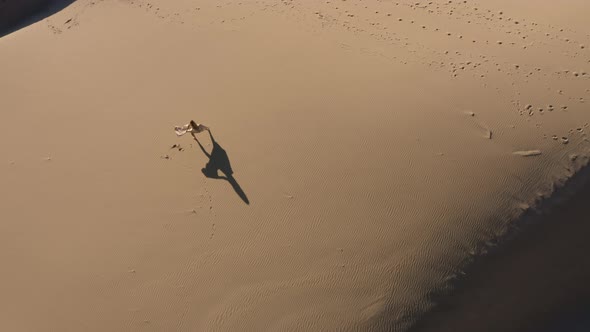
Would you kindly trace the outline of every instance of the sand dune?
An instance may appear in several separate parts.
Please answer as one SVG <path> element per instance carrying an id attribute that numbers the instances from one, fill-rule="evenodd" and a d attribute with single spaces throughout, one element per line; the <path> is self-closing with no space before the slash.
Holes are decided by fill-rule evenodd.
<path id="1" fill-rule="evenodd" d="M 508 234 L 513 226 L 588 164 L 590 37 L 585 29 L 590 4 L 583 0 L 553 1 L 432 1 L 250 1 L 78 0 L 55 14 L 0 38 L 2 71 L 0 107 L 0 244 L 4 273 L 0 276 L 3 329 L 14 331 L 162 331 L 408 330 L 435 308 L 440 294 L 449 294 L 470 264 Z M 172 129 L 193 119 L 209 126 L 216 143 L 205 133 L 196 134 L 206 153 L 222 150 L 233 179 L 207 176 L 210 159 L 189 135 L 177 137 Z"/>
<path id="2" fill-rule="evenodd" d="M 587 201 L 590 191 L 587 182 L 590 169 L 586 166 L 564 184 L 557 193 L 539 203 L 537 209 L 528 211 L 499 246 L 495 247 L 491 254 L 482 257 L 468 268 L 462 280 L 458 281 L 451 292 L 439 298 L 437 307 L 413 327 L 412 331 L 506 331 L 531 332 L 586 331 L 590 325 L 587 300 L 590 293 L 587 281 L 590 276 L 590 265 L 586 256 L 588 251 L 587 229 L 590 225 L 586 222 L 588 213 Z"/>
<path id="3" fill-rule="evenodd" d="M 76 0 L 2 0 L 0 3 L 0 38 L 22 28 L 30 25 L 42 20 L 66 7 Z"/>
<path id="4" fill-rule="evenodd" d="M 22 0 L 18 1 L 10 0 L 5 0 L 0 3 L 0 29 L 5 29 L 10 27 L 20 21 L 25 20 L 48 4 L 51 1 L 47 0 Z"/>

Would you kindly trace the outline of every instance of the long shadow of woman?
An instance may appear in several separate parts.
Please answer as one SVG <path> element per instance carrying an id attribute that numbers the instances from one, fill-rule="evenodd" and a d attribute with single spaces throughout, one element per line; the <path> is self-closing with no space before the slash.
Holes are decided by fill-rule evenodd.
<path id="1" fill-rule="evenodd" d="M 208 131 L 213 147 L 209 154 L 197 138 L 193 132 L 191 134 L 203 152 L 209 159 L 205 167 L 201 169 L 202 173 L 208 178 L 219 179 L 224 179 L 228 181 L 241 199 L 248 205 L 249 201 L 245 193 L 233 176 L 233 172 L 229 158 L 226 151 L 216 142 L 210 130 Z M 218 174 L 218 170 L 222 172 L 224 176 Z"/>

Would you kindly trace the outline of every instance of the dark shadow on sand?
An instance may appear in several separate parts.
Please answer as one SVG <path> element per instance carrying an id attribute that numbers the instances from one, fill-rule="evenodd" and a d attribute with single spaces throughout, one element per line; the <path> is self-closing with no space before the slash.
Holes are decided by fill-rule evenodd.
<path id="1" fill-rule="evenodd" d="M 193 137 L 203 152 L 209 159 L 205 167 L 201 169 L 202 172 L 206 177 L 214 179 L 222 179 L 227 180 L 238 195 L 246 204 L 249 204 L 249 200 L 247 196 L 236 180 L 233 176 L 233 172 L 229 158 L 226 151 L 219 145 L 212 135 L 211 131 L 208 131 L 213 147 L 211 153 L 207 152 L 201 143 L 193 133 Z M 218 174 L 219 170 L 224 174 L 223 176 Z"/>
<path id="2" fill-rule="evenodd" d="M 0 0 L 0 38 L 40 21 L 60 11 L 68 6 L 76 0 Z"/>

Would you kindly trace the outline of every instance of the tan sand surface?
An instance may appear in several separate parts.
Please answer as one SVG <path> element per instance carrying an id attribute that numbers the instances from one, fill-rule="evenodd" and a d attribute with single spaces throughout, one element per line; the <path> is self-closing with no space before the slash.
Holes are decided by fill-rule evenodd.
<path id="1" fill-rule="evenodd" d="M 588 204 L 590 197 L 590 186 L 573 191 L 571 186 L 578 186 L 583 177 L 590 175 L 587 168 L 568 181 L 563 189 L 568 191 L 559 194 L 558 198 L 570 197 L 559 202 L 552 200 L 544 201 L 540 211 L 531 212 L 521 221 L 517 230 L 488 255 L 482 257 L 469 266 L 464 277 L 451 292 L 437 299 L 438 304 L 433 311 L 415 325 L 411 332 L 489 331 L 518 332 L 584 332 L 590 329 L 589 311 L 590 287 L 590 262 L 587 257 L 590 250 L 588 215 L 590 211 Z"/>
<path id="2" fill-rule="evenodd" d="M 5 331 L 172 331 L 405 330 L 433 306 L 433 295 L 447 288 L 464 267 L 510 228 L 511 224 L 587 163 L 590 151 L 586 133 L 590 130 L 590 37 L 586 28 L 590 5 L 586 0 L 550 1 L 331 1 L 79 0 L 54 15 L 0 38 L 0 278 L 0 321 Z M 178 138 L 172 129 L 193 119 L 210 127 L 218 149 L 224 149 L 233 170 L 233 182 L 205 177 L 201 170 L 209 160 L 189 134 Z M 214 147 L 206 132 L 196 135 L 208 152 Z"/>

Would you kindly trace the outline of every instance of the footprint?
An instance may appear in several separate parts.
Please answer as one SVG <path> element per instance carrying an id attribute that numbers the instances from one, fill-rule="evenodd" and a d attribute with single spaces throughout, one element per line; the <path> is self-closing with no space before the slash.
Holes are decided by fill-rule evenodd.
<path id="1" fill-rule="evenodd" d="M 473 121 L 475 125 L 479 130 L 483 131 L 483 137 L 490 140 L 492 139 L 493 133 L 491 129 L 484 123 L 480 121 L 475 120 Z M 474 112 L 470 111 L 465 111 L 464 114 L 470 117 L 474 118 L 476 114 Z"/>
<path id="2" fill-rule="evenodd" d="M 542 154 L 542 151 L 538 150 L 525 150 L 521 151 L 516 151 L 512 153 L 515 155 L 526 157 L 538 156 Z"/>

